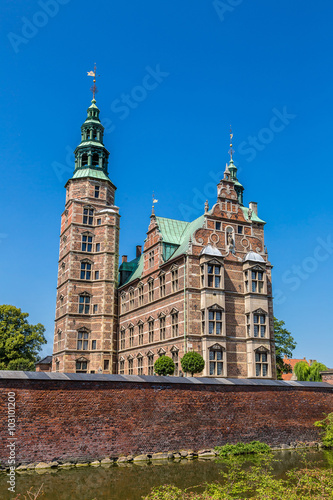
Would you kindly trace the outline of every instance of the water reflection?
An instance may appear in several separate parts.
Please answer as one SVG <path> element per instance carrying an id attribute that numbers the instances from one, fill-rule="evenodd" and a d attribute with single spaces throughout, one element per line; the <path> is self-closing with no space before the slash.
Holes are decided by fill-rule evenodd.
<path id="1" fill-rule="evenodd" d="M 88 467 L 65 469 L 55 469 L 45 472 L 32 472 L 17 474 L 16 494 L 23 494 L 32 487 L 35 492 L 43 483 L 44 495 L 41 499 L 48 500 L 140 500 L 142 496 L 148 493 L 152 487 L 164 484 L 172 484 L 183 488 L 217 480 L 219 476 L 219 471 L 223 469 L 223 463 L 219 463 L 214 460 L 185 460 L 178 461 L 162 461 L 153 465 L 144 463 L 136 464 L 123 464 L 116 466 Z M 287 450 L 275 453 L 276 458 L 280 461 L 275 464 L 275 473 L 282 478 L 286 471 L 294 467 L 299 467 L 302 459 L 296 452 Z M 307 458 L 313 466 L 333 467 L 333 452 L 321 452 L 313 451 L 306 454 Z M 1 473 L 0 478 L 1 500 L 13 499 L 13 494 L 7 491 L 7 476 Z"/>

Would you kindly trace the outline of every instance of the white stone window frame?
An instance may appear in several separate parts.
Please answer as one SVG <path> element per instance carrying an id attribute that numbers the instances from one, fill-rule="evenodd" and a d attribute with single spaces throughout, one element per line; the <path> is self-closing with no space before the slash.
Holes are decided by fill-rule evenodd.
<path id="1" fill-rule="evenodd" d="M 261 308 L 252 311 L 246 312 L 245 316 L 246 318 L 246 337 L 256 339 L 260 342 L 260 339 L 269 339 L 269 329 L 268 316 L 268 312 Z M 259 325 L 259 329 L 258 336 L 255 336 L 255 332 L 254 325 L 255 327 L 254 319 L 254 315 L 265 316 L 265 322 L 263 323 L 257 323 L 255 323 Z M 265 336 L 261 338 L 260 326 L 265 326 Z"/>
<path id="2" fill-rule="evenodd" d="M 129 310 L 133 310 L 135 307 L 135 289 L 132 285 L 128 290 L 129 296 Z"/>
<path id="3" fill-rule="evenodd" d="M 120 293 L 120 303 L 121 301 L 120 308 L 120 314 L 125 314 L 127 310 L 126 303 L 127 299 L 125 290 Z"/>
<path id="4" fill-rule="evenodd" d="M 93 297 L 89 292 L 85 291 L 78 295 L 78 313 L 86 316 L 91 314 L 92 300 Z M 88 305 L 88 312 L 86 312 L 87 301 L 85 299 L 86 299 L 89 298 Z M 83 302 L 79 299 L 81 299 L 81 297 L 85 298 Z M 83 306 L 83 311 L 80 311 L 81 305 Z"/>
<path id="5" fill-rule="evenodd" d="M 148 287 L 148 302 L 150 303 L 154 301 L 155 292 L 154 287 L 154 280 L 151 276 L 147 281 Z"/>
<path id="6" fill-rule="evenodd" d="M 224 267 L 223 258 L 211 258 L 207 259 L 207 256 L 203 255 L 200 259 L 200 283 L 202 289 L 217 290 L 224 290 Z M 220 278 L 220 285 L 217 287 L 215 286 L 216 282 L 214 277 L 217 276 Z M 208 276 L 213 276 L 213 286 L 209 286 L 209 281 Z M 216 265 L 220 267 L 220 273 L 215 275 L 215 269 Z M 213 266 L 213 273 L 208 273 L 208 266 Z"/>
<path id="7" fill-rule="evenodd" d="M 180 349 L 177 346 L 173 345 L 170 350 L 171 354 L 171 357 L 174 363 L 175 367 L 174 377 L 179 375 L 179 361 L 180 363 L 179 357 L 179 353 Z"/>
<path id="8" fill-rule="evenodd" d="M 206 308 L 201 310 L 202 316 L 202 323 L 204 323 L 204 330 L 202 325 L 201 327 L 202 333 L 204 336 L 215 337 L 219 339 L 226 336 L 226 328 L 225 309 L 221 306 L 216 303 Z M 217 312 L 217 311 L 221 312 L 221 317 L 222 327 L 221 332 L 220 334 L 212 333 L 214 334 L 209 333 L 209 311 Z"/>
<path id="9" fill-rule="evenodd" d="M 120 350 L 124 350 L 126 347 L 126 331 L 125 327 L 121 327 L 120 330 Z"/>
<path id="10" fill-rule="evenodd" d="M 179 266 L 175 264 L 173 265 L 172 265 L 170 269 L 171 279 L 170 278 L 171 286 L 171 293 L 177 293 L 175 292 L 179 291 Z"/>
<path id="11" fill-rule="evenodd" d="M 91 331 L 85 327 L 82 327 L 77 330 L 77 350 L 80 351 L 89 351 L 90 349 L 90 337 Z"/>
<path id="12" fill-rule="evenodd" d="M 271 378 L 272 376 L 272 372 L 271 365 L 272 367 L 271 357 L 271 353 L 269 349 L 263 345 L 261 345 L 253 350 L 253 364 L 254 368 L 253 373 L 255 378 L 260 378 L 264 379 Z M 261 374 L 257 376 L 257 364 L 260 364 L 262 368 L 264 366 L 262 365 L 267 365 L 267 374 L 263 376 L 263 370 L 261 370 Z M 256 358 L 256 354 L 260 355 L 265 354 L 266 356 L 267 361 L 257 361 Z"/>
<path id="13" fill-rule="evenodd" d="M 83 205 L 82 210 L 82 224 L 85 226 L 92 226 L 94 225 L 95 209 L 93 206 L 89 205 Z M 85 214 L 85 210 L 89 211 L 88 212 L 88 214 Z M 90 211 L 92 211 L 92 214 L 90 214 Z M 85 220 L 85 219 L 87 219 L 86 223 Z M 91 222 L 90 220 L 91 218 Z"/>
<path id="14" fill-rule="evenodd" d="M 166 339 L 166 314 L 163 312 L 162 312 L 158 314 L 159 324 L 160 341 L 161 341 Z"/>
<path id="15" fill-rule="evenodd" d="M 144 283 L 141 281 L 140 281 L 137 286 L 138 292 L 138 305 L 139 307 L 143 306 L 144 302 Z"/>
<path id="16" fill-rule="evenodd" d="M 123 375 L 125 372 L 125 359 L 122 355 L 119 360 L 119 374 Z"/>
<path id="17" fill-rule="evenodd" d="M 177 308 L 173 308 L 170 312 L 170 316 L 171 318 L 170 322 L 171 328 L 171 337 L 174 338 L 178 337 L 180 335 L 179 330 L 179 324 L 180 320 L 179 316 L 179 311 Z"/>
<path id="18" fill-rule="evenodd" d="M 138 331 L 138 345 L 143 345 L 144 341 L 144 322 L 141 320 L 140 319 L 137 323 Z"/>
<path id="19" fill-rule="evenodd" d="M 220 377 L 224 378 L 227 374 L 227 370 L 226 347 L 224 343 L 216 342 L 207 346 L 207 361 L 206 359 L 207 367 L 207 372 L 208 376 L 213 377 Z M 215 353 L 220 352 L 222 353 L 221 360 L 217 359 L 217 354 L 214 360 L 210 357 L 211 352 Z M 215 373 L 211 375 L 211 363 L 215 363 Z M 222 370 L 220 374 L 218 374 L 218 363 L 222 363 Z"/>
<path id="20" fill-rule="evenodd" d="M 263 295 L 267 295 L 267 272 L 265 267 L 261 265 L 255 264 L 249 264 L 243 269 L 244 277 L 244 293 L 246 294 Z M 258 277 L 258 273 L 263 273 L 263 279 L 261 280 L 252 278 L 252 272 L 255 272 Z M 256 291 L 252 291 L 252 282 L 256 282 L 257 287 Z M 259 282 L 263 283 L 262 290 L 263 291 L 259 291 Z"/>
<path id="21" fill-rule="evenodd" d="M 149 344 L 154 343 L 155 331 L 154 333 L 155 327 L 155 319 L 151 316 L 147 319 L 148 327 L 148 338 Z"/>
<path id="22" fill-rule="evenodd" d="M 129 323 L 127 327 L 129 331 L 129 347 L 133 347 L 134 345 L 134 325 L 133 323 Z"/>
<path id="23" fill-rule="evenodd" d="M 84 258 L 80 260 L 80 270 L 79 268 L 80 275 L 80 280 L 83 281 L 92 281 L 93 279 L 93 268 L 94 262 L 91 260 L 87 258 Z M 90 271 L 85 269 L 84 270 L 81 268 L 82 264 L 89 264 L 91 265 L 90 274 L 90 279 L 85 278 L 81 278 L 82 271 L 84 271 L 86 276 L 87 271 L 88 272 Z"/>
<path id="24" fill-rule="evenodd" d="M 137 365 L 138 375 L 143 375 L 143 357 L 144 357 L 142 353 L 140 352 L 139 352 L 136 357 L 137 359 Z"/>

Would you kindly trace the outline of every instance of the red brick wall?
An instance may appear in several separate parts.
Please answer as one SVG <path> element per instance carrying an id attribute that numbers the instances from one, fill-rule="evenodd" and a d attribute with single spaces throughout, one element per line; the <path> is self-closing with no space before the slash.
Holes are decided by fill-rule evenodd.
<path id="1" fill-rule="evenodd" d="M 10 390 L 16 393 L 17 438 L 16 445 L 17 462 L 30 462 L 78 459 L 88 460 L 114 456 L 190 448 L 195 450 L 240 441 L 247 442 L 256 439 L 272 444 L 286 444 L 297 440 L 307 442 L 318 439 L 318 429 L 313 427 L 314 420 L 322 419 L 324 413 L 333 412 L 333 390 L 328 387 L 297 387 L 278 385 L 233 385 L 165 382 L 157 383 L 120 381 L 117 375 L 113 381 L 71 380 L 26 380 L 0 379 L 1 408 L 0 417 L 2 422 L 6 422 L 6 409 L 7 394 Z M 0 462 L 8 460 L 6 446 L 0 446 Z M 5 443 L 8 437 L 6 428 L 1 426 L 1 441 Z"/>

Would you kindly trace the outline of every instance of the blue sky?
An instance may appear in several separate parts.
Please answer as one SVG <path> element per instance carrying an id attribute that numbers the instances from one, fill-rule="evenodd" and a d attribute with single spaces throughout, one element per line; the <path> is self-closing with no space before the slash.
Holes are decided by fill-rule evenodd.
<path id="1" fill-rule="evenodd" d="M 212 205 L 216 199 L 216 184 L 228 158 L 230 122 L 234 133 L 235 162 L 239 168 L 239 177 L 245 188 L 245 203 L 257 200 L 260 217 L 267 221 L 266 242 L 272 264 L 276 316 L 284 321 L 298 342 L 294 357 L 317 359 L 333 368 L 332 343 L 333 205 L 331 201 L 332 165 L 332 25 L 333 5 L 331 1 L 288 0 L 182 0 L 100 1 L 74 0 L 3 0 L 0 7 L 1 31 L 2 100 L 0 117 L 2 136 L 0 247 L 0 303 L 12 304 L 29 313 L 31 322 L 45 324 L 49 343 L 42 353 L 52 352 L 60 220 L 65 198 L 64 184 L 72 171 L 73 151 L 79 142 L 81 126 L 91 99 L 91 79 L 86 76 L 96 61 L 99 74 L 97 102 L 106 128 L 105 143 L 110 152 L 110 177 L 117 187 L 116 202 L 122 214 L 120 252 L 133 258 L 136 245 L 142 243 L 148 226 L 153 190 L 158 200 L 155 213 L 162 216 L 189 220 L 201 215 L 206 197 Z"/>

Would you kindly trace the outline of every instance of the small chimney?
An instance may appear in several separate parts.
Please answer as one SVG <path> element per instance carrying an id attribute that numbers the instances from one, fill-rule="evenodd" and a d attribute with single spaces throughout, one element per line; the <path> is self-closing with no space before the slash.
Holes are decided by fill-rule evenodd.
<path id="1" fill-rule="evenodd" d="M 257 202 L 251 202 L 249 203 L 249 207 L 257 216 L 258 214 Z"/>
<path id="2" fill-rule="evenodd" d="M 142 253 L 142 247 L 141 245 L 137 245 L 136 248 L 136 258 L 140 257 Z"/>
<path id="3" fill-rule="evenodd" d="M 123 255 L 122 258 L 122 263 L 127 262 L 127 255 Z"/>

